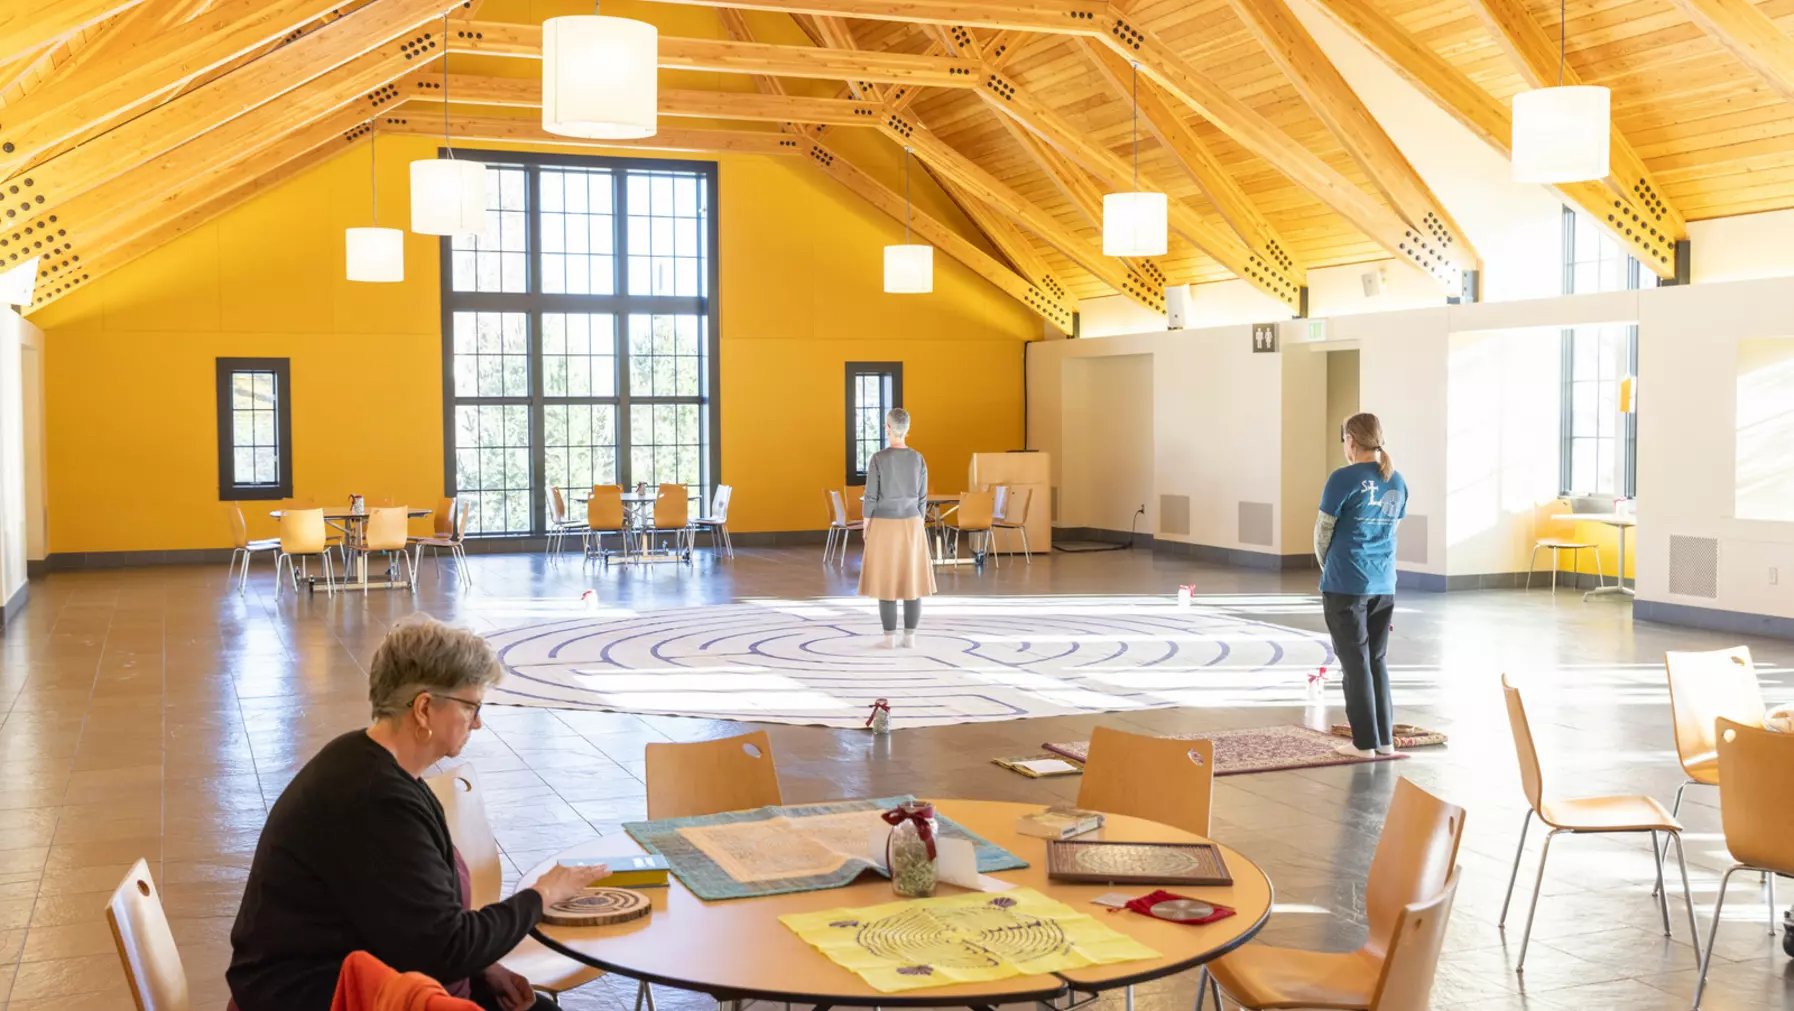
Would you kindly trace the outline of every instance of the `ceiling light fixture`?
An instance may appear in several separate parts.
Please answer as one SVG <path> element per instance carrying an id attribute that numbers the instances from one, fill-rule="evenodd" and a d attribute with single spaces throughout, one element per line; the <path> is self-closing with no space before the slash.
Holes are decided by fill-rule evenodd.
<path id="1" fill-rule="evenodd" d="M 658 32 L 656 26 L 636 20 L 598 15 L 596 3 L 592 15 L 553 17 L 543 24 L 542 124 L 545 130 L 560 135 L 591 139 L 639 139 L 653 136 L 657 130 Z"/>
<path id="2" fill-rule="evenodd" d="M 1513 181 L 1527 183 L 1564 183 L 1605 179 L 1610 170 L 1610 91 L 1607 87 L 1563 84 L 1567 33 L 1567 4 L 1560 0 L 1560 61 L 1557 87 L 1539 88 L 1514 95 L 1511 143 L 1512 173 Z"/>
<path id="3" fill-rule="evenodd" d="M 482 163 L 456 160 L 454 156 L 449 126 L 449 89 L 446 50 L 443 56 L 443 87 L 442 92 L 445 158 L 413 161 L 410 166 L 412 231 L 422 234 L 476 236 L 486 231 L 486 168 Z M 443 20 L 443 37 L 446 42 L 448 32 L 448 18 L 445 12 Z"/>
<path id="4" fill-rule="evenodd" d="M 354 282 L 392 283 L 404 281 L 404 250 L 403 233 L 400 229 L 378 227 L 378 207 L 375 121 L 370 121 L 369 134 L 371 209 L 372 227 L 352 227 L 345 230 L 347 280 Z"/>
<path id="5" fill-rule="evenodd" d="M 1138 92 L 1139 62 L 1133 62 L 1133 141 L 1134 191 L 1110 193 L 1103 197 L 1103 251 L 1106 256 L 1129 257 L 1164 256 L 1168 246 L 1168 199 L 1165 193 L 1141 191 L 1139 182 Z"/>
<path id="6" fill-rule="evenodd" d="M 911 219 L 913 212 L 910 193 L 910 147 L 905 146 L 904 173 L 906 212 L 904 244 L 885 246 L 884 251 L 884 292 L 898 294 L 924 294 L 933 292 L 933 246 L 910 243 Z"/>

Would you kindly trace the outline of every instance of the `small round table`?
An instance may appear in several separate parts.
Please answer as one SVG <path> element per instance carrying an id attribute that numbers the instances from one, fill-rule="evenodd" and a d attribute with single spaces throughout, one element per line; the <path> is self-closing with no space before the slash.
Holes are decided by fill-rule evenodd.
<path id="1" fill-rule="evenodd" d="M 721 1000 L 759 999 L 825 1006 L 886 1007 L 993 1006 L 1006 1003 L 1053 1000 L 1074 991 L 1092 993 L 1134 985 L 1197 967 L 1245 943 L 1261 929 L 1270 913 L 1274 893 L 1269 879 L 1255 863 L 1225 845 L 1220 848 L 1235 884 L 1228 887 L 1164 886 L 1169 890 L 1230 906 L 1236 915 L 1202 926 L 1183 925 L 1123 911 L 1111 914 L 1090 900 L 1107 892 L 1148 893 L 1158 886 L 1069 884 L 1047 879 L 1046 841 L 1015 832 L 1016 819 L 1042 806 L 996 801 L 936 800 L 937 811 L 1030 863 L 1029 868 L 992 875 L 1049 896 L 1160 952 L 1161 957 L 1044 974 L 891 993 L 881 992 L 827 958 L 778 921 L 785 914 L 877 905 L 895 900 L 888 880 L 870 873 L 846 888 L 712 902 L 699 901 L 674 876 L 667 888 L 642 889 L 654 906 L 650 917 L 606 927 L 539 926 L 534 933 L 547 946 L 588 965 L 648 983 L 707 993 Z M 1142 819 L 1110 815 L 1104 828 L 1079 838 L 1155 842 L 1208 841 L 1182 830 Z M 534 867 L 523 877 L 523 888 L 559 861 L 640 849 L 624 835 L 584 843 Z M 956 887 L 943 885 L 938 895 L 961 894 Z"/>
<path id="2" fill-rule="evenodd" d="M 366 506 L 360 512 L 347 505 L 321 507 L 326 523 L 340 531 L 347 537 L 352 537 L 351 528 L 359 529 L 368 520 L 372 510 L 386 507 Z M 355 580 L 344 579 L 331 587 L 336 590 L 361 589 L 386 589 L 399 587 L 412 588 L 415 584 L 415 563 L 412 570 L 412 579 L 402 581 L 392 577 L 380 580 L 370 579 L 366 571 L 366 560 L 364 554 L 359 560 L 359 578 Z M 408 519 L 418 519 L 431 516 L 434 510 L 418 507 L 408 507 Z M 315 593 L 317 578 L 308 574 L 303 577 L 309 589 Z M 284 509 L 270 510 L 270 516 L 278 520 L 284 516 Z"/>

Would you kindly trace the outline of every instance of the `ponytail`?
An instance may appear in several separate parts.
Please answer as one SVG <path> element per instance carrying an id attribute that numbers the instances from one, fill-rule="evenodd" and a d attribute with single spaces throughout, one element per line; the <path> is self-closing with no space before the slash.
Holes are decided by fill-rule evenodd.
<path id="1" fill-rule="evenodd" d="M 1389 454 L 1385 449 L 1380 448 L 1376 451 L 1380 459 L 1380 474 L 1385 483 L 1390 479 L 1394 472 L 1394 468 L 1392 460 Z"/>
<path id="2" fill-rule="evenodd" d="M 1384 437 L 1379 418 L 1373 414 L 1359 413 L 1347 418 L 1342 428 L 1342 437 L 1349 436 L 1357 447 L 1375 452 L 1378 457 L 1380 476 L 1387 482 L 1395 472 L 1392 459 L 1384 446 Z"/>

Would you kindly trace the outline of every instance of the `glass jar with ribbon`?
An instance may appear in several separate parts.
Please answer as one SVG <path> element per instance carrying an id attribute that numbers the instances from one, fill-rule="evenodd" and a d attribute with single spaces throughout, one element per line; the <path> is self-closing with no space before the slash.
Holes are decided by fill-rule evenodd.
<path id="1" fill-rule="evenodd" d="M 885 735 L 890 733 L 890 707 L 887 699 L 879 698 L 873 704 L 865 724 L 876 735 Z"/>
<path id="2" fill-rule="evenodd" d="M 936 838 L 938 827 L 932 803 L 910 800 L 881 815 L 892 827 L 887 844 L 887 863 L 895 893 L 906 898 L 928 897 L 933 894 L 937 881 L 937 861 Z"/>

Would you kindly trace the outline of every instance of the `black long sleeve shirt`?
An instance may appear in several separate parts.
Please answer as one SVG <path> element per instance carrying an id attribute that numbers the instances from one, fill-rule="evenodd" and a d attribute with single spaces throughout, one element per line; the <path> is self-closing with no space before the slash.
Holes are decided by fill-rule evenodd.
<path id="1" fill-rule="evenodd" d="M 401 768 L 392 754 L 360 730 L 329 742 L 297 775 L 276 802 L 261 835 L 232 933 L 233 957 L 226 976 L 239 1011 L 329 1011 L 342 961 L 350 952 L 364 949 L 398 971 L 418 971 L 446 984 L 473 976 L 512 950 L 541 918 L 540 895 L 530 889 L 478 910 L 464 910 L 446 816 L 430 788 Z"/>

